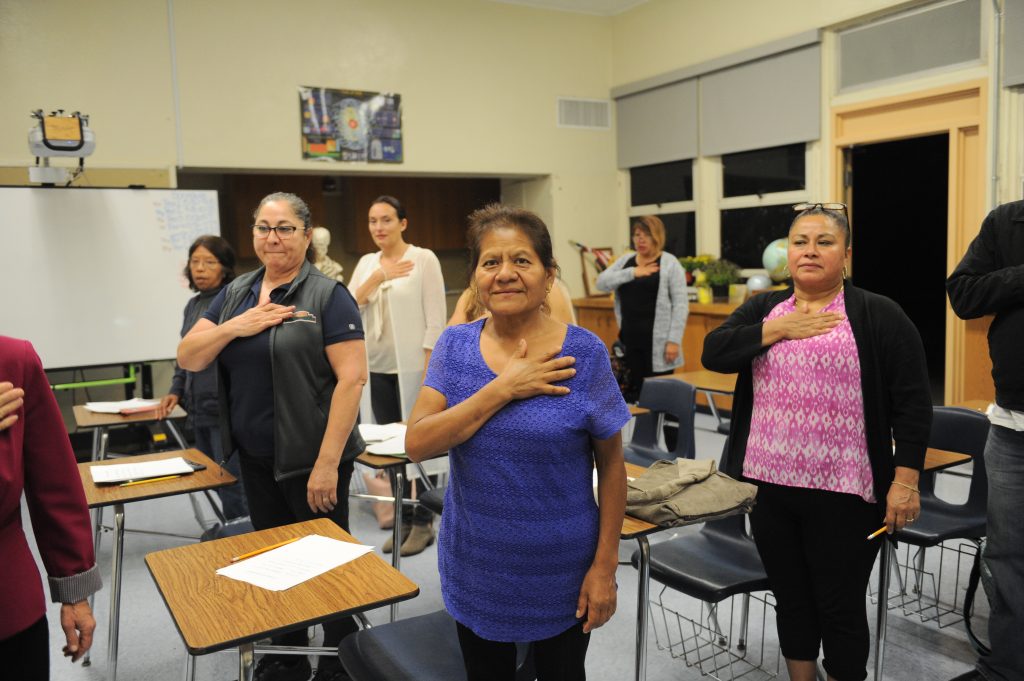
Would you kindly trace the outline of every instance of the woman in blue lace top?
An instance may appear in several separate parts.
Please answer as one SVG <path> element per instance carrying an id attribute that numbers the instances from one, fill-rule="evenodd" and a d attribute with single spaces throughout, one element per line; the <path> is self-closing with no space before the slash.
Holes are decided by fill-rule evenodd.
<path id="1" fill-rule="evenodd" d="M 625 477 L 620 430 L 630 417 L 612 374 L 605 345 L 590 331 L 553 320 L 540 307 L 557 274 L 549 234 L 542 220 L 531 212 L 495 204 L 471 214 L 469 235 L 472 287 L 490 316 L 471 323 L 449 327 L 438 341 L 410 420 L 406 441 L 408 456 L 416 462 L 449 451 L 451 470 L 439 537 L 439 563 L 444 604 L 457 622 L 468 679 L 513 679 L 516 642 L 533 642 L 538 679 L 585 680 L 584 660 L 591 630 L 604 624 L 615 611 L 617 551 L 625 503 Z M 598 502 L 593 498 L 592 471 L 597 465 Z"/>

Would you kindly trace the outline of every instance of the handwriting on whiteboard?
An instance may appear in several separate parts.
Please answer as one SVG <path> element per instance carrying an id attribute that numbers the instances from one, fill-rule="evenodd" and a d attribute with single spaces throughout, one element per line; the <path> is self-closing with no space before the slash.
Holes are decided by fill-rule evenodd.
<path id="1" fill-rule="evenodd" d="M 161 236 L 162 249 L 166 252 L 185 252 L 197 237 L 206 234 L 219 234 L 219 219 L 216 195 L 208 192 L 179 191 L 167 196 L 161 196 L 154 199 L 154 209 Z"/>

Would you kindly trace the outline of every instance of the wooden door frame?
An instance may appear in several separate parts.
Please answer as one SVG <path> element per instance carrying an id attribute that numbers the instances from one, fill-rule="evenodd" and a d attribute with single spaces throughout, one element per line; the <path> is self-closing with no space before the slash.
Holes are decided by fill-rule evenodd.
<path id="1" fill-rule="evenodd" d="M 854 145 L 898 140 L 927 135 L 944 134 L 949 135 L 949 174 L 947 220 L 947 272 L 951 272 L 980 228 L 985 206 L 985 176 L 988 129 L 988 81 L 981 79 L 831 108 L 831 127 L 830 186 L 834 197 L 846 196 L 843 150 Z M 954 316 L 947 300 L 946 315 L 945 403 L 952 404 L 968 399 L 994 399 L 994 391 L 985 335 L 990 319 L 963 321 Z"/>

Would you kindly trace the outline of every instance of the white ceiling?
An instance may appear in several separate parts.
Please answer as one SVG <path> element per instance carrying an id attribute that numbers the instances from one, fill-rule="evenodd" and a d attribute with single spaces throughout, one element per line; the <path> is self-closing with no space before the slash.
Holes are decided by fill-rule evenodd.
<path id="1" fill-rule="evenodd" d="M 492 0 L 490 1 L 527 6 L 560 11 L 573 12 L 604 16 L 613 16 L 645 3 L 649 0 Z"/>

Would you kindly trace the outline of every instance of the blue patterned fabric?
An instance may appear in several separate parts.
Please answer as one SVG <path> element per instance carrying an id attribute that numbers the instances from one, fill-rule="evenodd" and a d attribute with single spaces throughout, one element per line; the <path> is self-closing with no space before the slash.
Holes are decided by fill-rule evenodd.
<path id="1" fill-rule="evenodd" d="M 509 403 L 480 428 L 473 437 L 450 451 L 451 473 L 443 510 L 438 553 L 442 592 L 446 607 L 453 617 L 481 637 L 493 641 L 536 641 L 559 634 L 574 624 L 579 589 L 595 554 L 600 523 L 592 485 L 593 456 L 590 438 L 607 439 L 617 433 L 631 417 L 610 369 L 607 349 L 594 333 L 569 325 L 562 353 L 575 358 L 576 375 L 564 383 L 572 392 L 565 396 L 539 396 Z M 481 356 L 479 344 L 485 319 L 446 329 L 434 349 L 424 384 L 444 395 L 450 408 L 464 401 L 496 377 Z"/>

